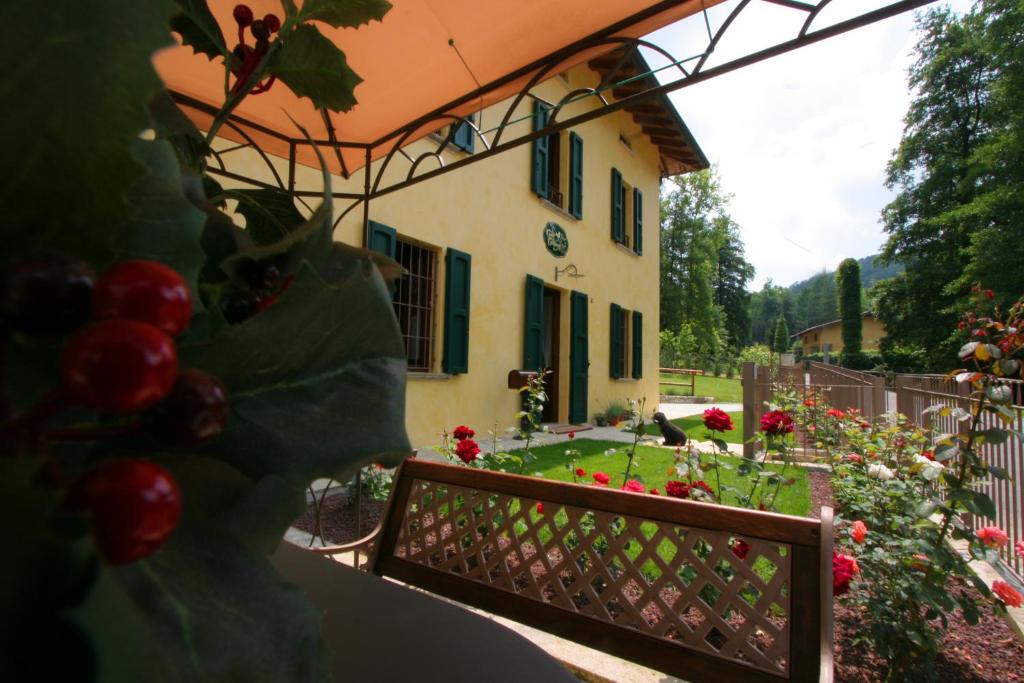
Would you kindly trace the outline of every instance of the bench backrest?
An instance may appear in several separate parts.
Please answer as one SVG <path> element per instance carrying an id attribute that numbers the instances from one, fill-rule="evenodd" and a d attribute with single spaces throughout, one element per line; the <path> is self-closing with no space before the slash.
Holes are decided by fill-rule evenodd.
<path id="1" fill-rule="evenodd" d="M 690 680 L 803 681 L 831 680 L 831 509 L 823 508 L 821 521 L 473 469 L 410 459 L 399 469 L 371 570 L 649 667 Z"/>

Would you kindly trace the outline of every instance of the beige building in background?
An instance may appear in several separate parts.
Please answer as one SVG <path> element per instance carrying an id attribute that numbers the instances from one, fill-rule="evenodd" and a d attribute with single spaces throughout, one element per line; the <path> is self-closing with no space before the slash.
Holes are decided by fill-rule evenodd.
<path id="1" fill-rule="evenodd" d="M 805 329 L 795 335 L 800 341 L 804 355 L 815 353 L 840 353 L 843 349 L 841 321 L 837 320 Z M 884 327 L 880 321 L 870 312 L 865 312 L 863 316 L 862 339 L 862 350 L 868 351 L 878 350 L 881 339 L 886 335 Z"/>

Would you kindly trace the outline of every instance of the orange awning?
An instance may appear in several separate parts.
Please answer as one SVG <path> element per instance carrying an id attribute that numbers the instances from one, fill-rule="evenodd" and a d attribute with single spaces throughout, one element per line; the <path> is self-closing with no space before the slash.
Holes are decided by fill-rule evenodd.
<path id="1" fill-rule="evenodd" d="M 476 97 L 446 112 L 465 116 L 519 92 L 542 62 L 562 49 L 599 34 L 637 38 L 724 0 L 655 1 L 651 0 L 518 0 L 392 0 L 394 7 L 382 20 L 356 29 L 336 29 L 320 23 L 317 28 L 345 51 L 349 65 L 365 80 L 354 91 L 359 104 L 347 113 L 330 115 L 336 140 L 373 145 L 370 156 L 375 159 L 389 151 L 388 137 L 414 121 L 476 91 Z M 245 130 L 264 151 L 287 158 L 289 142 L 259 130 L 259 125 L 288 138 L 301 137 L 289 116 L 306 128 L 317 141 L 330 137 L 322 116 L 307 99 L 298 99 L 281 83 L 265 94 L 248 97 L 234 113 L 254 125 Z M 223 100 L 223 68 L 219 59 L 213 62 L 181 45 L 157 55 L 156 64 L 169 89 L 207 105 L 219 106 Z M 211 0 L 210 8 L 221 25 L 230 48 L 237 28 L 230 14 L 237 0 Z M 616 48 L 610 44 L 564 56 L 551 75 Z M 365 150 L 341 149 L 347 172 L 364 165 Z M 282 12 L 278 0 L 249 0 L 256 16 Z M 312 150 L 299 146 L 296 155 L 298 163 L 317 166 Z M 409 141 L 438 128 L 447 122 L 438 119 L 421 126 Z M 209 125 L 209 116 L 190 108 L 188 112 L 202 129 Z M 336 155 L 326 155 L 333 172 L 341 171 Z M 225 128 L 224 137 L 241 138 Z"/>

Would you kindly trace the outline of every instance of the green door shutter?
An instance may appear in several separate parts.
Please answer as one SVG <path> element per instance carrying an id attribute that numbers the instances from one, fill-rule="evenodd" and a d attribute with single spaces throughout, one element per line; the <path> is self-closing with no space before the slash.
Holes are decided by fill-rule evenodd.
<path id="1" fill-rule="evenodd" d="M 624 243 L 623 198 L 622 176 L 618 169 L 612 168 L 611 173 L 611 236 L 614 241 L 620 243 Z"/>
<path id="2" fill-rule="evenodd" d="M 531 186 L 534 193 L 543 198 L 548 198 L 549 177 L 548 173 L 549 153 L 549 139 L 547 135 L 533 140 L 532 147 Z M 548 119 L 548 107 L 535 99 L 533 106 L 533 130 L 537 131 L 546 127 Z"/>
<path id="3" fill-rule="evenodd" d="M 444 342 L 442 368 L 445 373 L 455 374 L 468 372 L 469 320 L 470 300 L 471 258 L 469 254 L 449 248 L 446 254 L 446 277 L 444 327 Z"/>
<path id="4" fill-rule="evenodd" d="M 633 334 L 632 341 L 632 377 L 639 380 L 642 376 L 643 354 L 642 315 L 640 312 L 634 311 L 632 315 Z"/>
<path id="5" fill-rule="evenodd" d="M 583 165 L 583 141 L 575 132 L 571 132 L 569 137 L 570 143 L 570 172 L 569 213 L 577 219 L 582 218 Z"/>
<path id="6" fill-rule="evenodd" d="M 633 240 L 635 254 L 642 254 L 642 248 L 643 238 L 642 234 L 643 218 L 643 193 L 638 189 L 634 188 L 633 193 L 633 205 L 634 209 L 633 230 Z"/>
<path id="7" fill-rule="evenodd" d="M 587 421 L 589 351 L 588 346 L 588 295 L 573 290 L 570 297 L 571 318 L 570 359 L 570 376 L 569 421 L 574 424 L 581 424 Z"/>
<path id="8" fill-rule="evenodd" d="M 397 238 L 395 229 L 382 224 L 370 221 L 368 226 L 367 243 L 367 249 L 381 253 L 393 259 L 396 255 Z"/>
<path id="9" fill-rule="evenodd" d="M 543 354 L 544 332 L 544 307 L 543 296 L 544 284 L 542 279 L 527 274 L 526 280 L 524 341 L 523 362 L 522 370 L 537 371 L 543 369 L 544 363 Z"/>
<path id="10" fill-rule="evenodd" d="M 458 124 L 452 139 L 452 143 L 457 147 L 468 153 L 474 153 L 476 134 L 472 126 L 464 120 Z M 476 123 L 476 114 L 469 114 L 466 118 L 469 122 Z"/>
<path id="11" fill-rule="evenodd" d="M 624 341 L 620 324 L 621 318 L 621 307 L 613 302 L 610 307 L 610 355 L 609 359 L 610 375 L 613 379 L 618 379 L 622 377 L 621 369 L 624 347 Z"/>

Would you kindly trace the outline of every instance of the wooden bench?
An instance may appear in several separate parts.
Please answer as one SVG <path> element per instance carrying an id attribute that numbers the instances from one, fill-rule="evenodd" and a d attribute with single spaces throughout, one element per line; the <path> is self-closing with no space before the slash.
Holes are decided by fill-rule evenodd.
<path id="1" fill-rule="evenodd" d="M 659 368 L 659 373 L 682 376 L 687 376 L 690 378 L 689 382 L 680 382 L 665 380 L 659 377 L 659 384 L 661 385 L 690 387 L 691 391 L 691 395 L 695 395 L 695 377 L 704 375 L 704 370 L 670 368 Z"/>
<path id="2" fill-rule="evenodd" d="M 356 543 L 313 550 L 327 556 L 354 552 L 371 571 L 689 681 L 832 681 L 832 510 L 822 507 L 821 520 L 803 518 L 513 475 L 411 459 L 399 468 L 384 519 L 372 534 Z"/>

